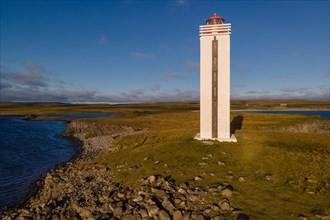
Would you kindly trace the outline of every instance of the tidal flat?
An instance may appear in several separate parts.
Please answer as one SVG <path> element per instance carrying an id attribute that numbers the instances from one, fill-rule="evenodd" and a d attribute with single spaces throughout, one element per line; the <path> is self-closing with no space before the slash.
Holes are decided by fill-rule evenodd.
<path id="1" fill-rule="evenodd" d="M 39 189 L 22 207 L 5 211 L 1 217 L 5 219 L 22 217 L 45 218 L 56 216 L 60 218 L 123 218 L 131 216 L 142 219 L 153 218 L 160 219 L 186 217 L 192 219 L 237 219 L 237 217 L 255 219 L 308 219 L 329 218 L 330 210 L 330 147 L 329 140 L 330 136 L 329 119 L 308 115 L 262 114 L 247 112 L 231 112 L 231 129 L 239 141 L 235 143 L 221 143 L 214 141 L 197 141 L 192 138 L 199 132 L 199 102 L 182 103 L 162 103 L 111 105 L 76 105 L 56 103 L 1 103 L 1 114 L 47 114 L 70 113 L 120 113 L 118 117 L 89 118 L 72 121 L 65 133 L 83 142 L 83 150 L 79 156 L 72 161 L 48 173 L 43 181 L 37 183 Z M 329 102 L 291 101 L 232 101 L 232 109 L 329 109 Z"/>

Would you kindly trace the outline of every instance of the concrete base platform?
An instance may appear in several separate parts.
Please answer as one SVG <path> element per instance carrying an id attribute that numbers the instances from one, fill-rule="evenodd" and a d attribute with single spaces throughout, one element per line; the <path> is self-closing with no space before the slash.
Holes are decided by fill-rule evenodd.
<path id="1" fill-rule="evenodd" d="M 196 133 L 198 134 L 193 138 L 196 140 L 215 140 L 221 142 L 237 142 L 237 140 L 235 136 L 234 135 L 233 133 L 229 139 L 215 138 L 202 138 L 200 137 L 200 133 Z"/>

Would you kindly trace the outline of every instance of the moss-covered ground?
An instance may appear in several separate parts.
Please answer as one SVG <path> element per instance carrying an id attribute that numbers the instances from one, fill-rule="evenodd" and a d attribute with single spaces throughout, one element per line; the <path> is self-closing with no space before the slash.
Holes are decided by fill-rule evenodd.
<path id="1" fill-rule="evenodd" d="M 225 182 L 231 184 L 235 190 L 234 194 L 230 201 L 235 207 L 248 214 L 253 219 L 297 219 L 299 215 L 304 215 L 312 219 L 316 218 L 315 214 L 319 212 L 330 213 L 330 134 L 286 132 L 277 132 L 278 128 L 303 123 L 321 119 L 317 116 L 291 115 L 278 115 L 235 112 L 231 113 L 232 129 L 238 139 L 238 143 L 220 143 L 215 141 L 206 144 L 193 139 L 199 129 L 199 120 L 198 103 L 164 103 L 162 104 L 145 104 L 110 106 L 106 105 L 92 106 L 62 106 L 42 107 L 38 109 L 25 107 L 24 113 L 93 112 L 110 112 L 121 113 L 121 116 L 95 119 L 82 119 L 96 121 L 100 123 L 126 124 L 139 129 L 147 129 L 146 133 L 117 138 L 115 145 L 122 150 L 98 158 L 92 162 L 108 167 L 114 171 L 117 180 L 129 186 L 139 188 L 139 180 L 150 175 L 158 174 L 171 178 L 180 183 L 201 176 L 202 180 L 195 183 L 204 186 L 218 182 Z M 1 110 L 2 113 L 18 113 L 23 111 L 8 107 Z M 272 109 L 280 104 L 268 102 Z M 329 107 L 328 103 L 317 103 L 325 107 Z M 232 173 L 233 179 L 228 178 L 228 173 Z M 244 177 L 244 181 L 239 181 L 240 177 Z M 219 160 L 225 165 L 218 165 Z M 242 108 L 247 104 L 241 103 Z M 252 109 L 261 109 L 258 106 Z M 310 109 L 311 104 L 305 108 Z"/>

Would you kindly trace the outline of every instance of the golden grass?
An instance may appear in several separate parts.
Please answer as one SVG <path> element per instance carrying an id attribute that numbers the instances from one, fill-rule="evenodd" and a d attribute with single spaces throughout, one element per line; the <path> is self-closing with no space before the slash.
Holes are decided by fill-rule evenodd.
<path id="1" fill-rule="evenodd" d="M 121 123 L 128 124 L 136 128 L 147 128 L 149 132 L 132 136 L 119 138 L 115 144 L 121 147 L 121 151 L 107 155 L 95 161 L 113 169 L 117 181 L 123 182 L 132 187 L 139 187 L 138 180 L 154 174 L 159 174 L 171 178 L 180 183 L 201 175 L 204 179 L 197 184 L 204 186 L 216 182 L 226 182 L 232 184 L 237 191 L 231 202 L 236 206 L 257 219 L 296 219 L 299 214 L 310 215 L 317 211 L 324 211 L 329 212 L 330 182 L 330 159 L 329 134 L 309 134 L 276 132 L 272 130 L 282 126 L 288 126 L 320 118 L 316 116 L 290 115 L 277 115 L 246 113 L 232 113 L 232 118 L 239 115 L 243 116 L 243 125 L 241 130 L 235 131 L 239 143 L 222 143 L 216 142 L 212 145 L 207 145 L 193 139 L 199 128 L 199 113 L 189 111 L 177 112 L 148 114 L 141 116 L 135 116 L 101 119 L 105 123 Z M 232 180 L 226 178 L 228 171 L 232 171 L 234 176 Z M 272 181 L 266 180 L 265 174 L 272 174 Z M 226 162 L 226 166 L 219 166 L 217 162 L 221 160 Z M 240 176 L 246 178 L 245 182 L 237 181 Z M 211 154 L 212 156 L 207 160 L 201 160 Z M 205 166 L 199 166 L 203 162 L 208 164 Z M 307 181 L 318 181 L 311 184 Z"/>

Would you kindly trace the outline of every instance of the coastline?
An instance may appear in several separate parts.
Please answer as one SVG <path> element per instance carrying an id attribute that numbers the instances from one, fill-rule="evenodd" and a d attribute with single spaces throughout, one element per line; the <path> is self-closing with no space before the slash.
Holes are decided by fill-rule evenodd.
<path id="1" fill-rule="evenodd" d="M 81 141 L 81 151 L 70 160 L 57 165 L 56 168 L 46 173 L 44 178 L 39 180 L 35 184 L 35 193 L 20 206 L 15 208 L 6 210 L 0 214 L 1 219 L 23 219 L 27 218 L 40 219 L 46 218 L 65 219 L 89 219 L 93 218 L 110 219 L 195 219 L 215 219 L 237 215 L 228 200 L 234 190 L 230 184 L 220 183 L 204 188 L 194 187 L 194 179 L 179 185 L 170 179 L 155 174 L 138 180 L 141 184 L 141 189 L 133 189 L 114 181 L 115 176 L 110 168 L 92 164 L 93 159 L 100 157 L 104 154 L 121 150 L 119 146 L 113 146 L 113 141 L 117 138 L 147 132 L 146 130 L 134 129 L 126 125 L 119 125 L 103 124 L 81 120 L 77 120 L 69 123 L 64 135 Z M 196 204 L 205 196 L 215 194 L 224 195 L 217 205 L 213 205 L 216 212 L 211 211 L 208 204 Z"/>
<path id="2" fill-rule="evenodd" d="M 16 114 L 14 115 L 0 115 L 0 117 L 19 117 L 23 120 L 28 121 L 53 121 L 64 122 L 63 124 L 67 125 L 64 131 L 59 133 L 59 135 L 60 135 L 67 138 L 76 143 L 75 146 L 75 153 L 68 159 L 64 161 L 58 163 L 54 165 L 54 167 L 35 177 L 29 185 L 29 189 L 19 200 L 16 205 L 11 206 L 7 207 L 2 207 L 0 210 L 0 214 L 7 210 L 11 210 L 23 207 L 24 204 L 32 197 L 37 193 L 45 178 L 48 173 L 55 170 L 59 170 L 64 168 L 67 164 L 72 162 L 77 159 L 80 155 L 82 151 L 82 146 L 83 144 L 81 140 L 71 137 L 63 135 L 63 133 L 67 130 L 69 123 L 78 118 L 58 117 L 57 118 L 51 117 L 39 117 L 42 115 L 35 115 L 35 119 L 30 117 L 26 117 L 30 115 Z"/>
<path id="3" fill-rule="evenodd" d="M 57 164 L 54 168 L 39 176 L 31 184 L 31 189 L 22 199 L 15 207 L 8 208 L 4 209 L 0 215 L 1 219 L 12 219 L 20 217 L 32 217 L 30 209 L 36 209 L 39 207 L 35 207 L 35 202 L 41 199 L 41 195 L 45 189 L 45 188 L 49 188 L 49 179 L 51 179 L 55 176 L 59 175 L 62 173 L 66 173 L 70 176 L 70 171 L 81 164 L 89 161 L 102 154 L 102 152 L 107 151 L 105 143 L 111 143 L 115 138 L 126 135 L 135 133 L 125 132 L 119 133 L 119 134 L 115 132 L 111 135 L 89 138 L 84 137 L 84 134 L 76 132 L 74 128 L 80 123 L 73 120 L 78 120 L 78 117 L 69 117 L 57 116 L 55 117 L 47 115 L 37 115 L 31 119 L 31 117 L 25 118 L 25 120 L 32 121 L 60 121 L 67 122 L 68 125 L 66 130 L 61 134 L 64 136 L 72 139 L 77 142 L 79 147 L 75 155 L 74 155 L 67 161 Z M 14 115 L 17 116 L 25 116 L 23 115 Z"/>

